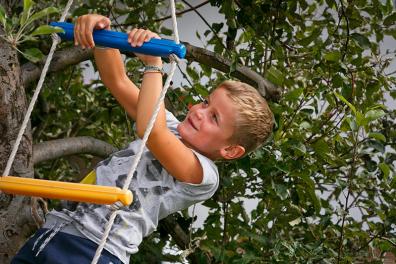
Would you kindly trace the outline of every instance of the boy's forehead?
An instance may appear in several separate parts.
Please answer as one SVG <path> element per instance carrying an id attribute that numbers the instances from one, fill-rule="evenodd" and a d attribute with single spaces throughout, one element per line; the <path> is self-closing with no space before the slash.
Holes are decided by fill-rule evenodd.
<path id="1" fill-rule="evenodd" d="M 223 88 L 219 87 L 214 90 L 209 96 L 209 100 L 211 101 L 212 105 L 220 114 L 224 118 L 228 119 L 228 121 L 230 121 L 235 120 L 236 110 L 236 108 L 233 102 L 229 96 L 227 90 Z"/>
<path id="2" fill-rule="evenodd" d="M 209 99 L 211 99 L 213 101 L 217 101 L 223 103 L 227 105 L 233 106 L 233 103 L 231 99 L 228 94 L 228 91 L 225 89 L 221 87 L 217 87 L 211 94 L 210 92 Z"/>

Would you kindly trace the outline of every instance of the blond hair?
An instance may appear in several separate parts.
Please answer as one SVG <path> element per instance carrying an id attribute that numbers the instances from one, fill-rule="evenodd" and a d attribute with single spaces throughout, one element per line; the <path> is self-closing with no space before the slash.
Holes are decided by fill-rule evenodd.
<path id="1" fill-rule="evenodd" d="M 234 103 L 237 109 L 237 119 L 234 133 L 231 139 L 233 142 L 244 147 L 246 154 L 256 149 L 265 142 L 272 132 L 273 124 L 273 115 L 266 101 L 255 88 L 245 83 L 237 81 L 228 80 L 221 83 L 217 88 L 218 89 L 222 88 L 226 90 L 228 96 Z"/>

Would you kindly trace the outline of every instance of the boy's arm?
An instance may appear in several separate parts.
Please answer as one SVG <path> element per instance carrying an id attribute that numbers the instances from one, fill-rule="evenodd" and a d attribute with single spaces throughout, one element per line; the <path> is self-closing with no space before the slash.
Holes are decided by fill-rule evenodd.
<path id="1" fill-rule="evenodd" d="M 162 88 L 162 75 L 159 73 L 146 73 L 144 75 L 140 92 L 136 86 L 132 83 L 126 75 L 121 56 L 118 50 L 109 49 L 103 50 L 95 49 L 94 54 L 99 71 L 103 82 L 132 118 L 136 120 L 137 131 L 139 136 L 142 137 L 153 112 L 155 104 Z M 187 148 L 167 127 L 164 106 L 162 105 L 154 127 L 147 143 L 149 149 L 166 170 L 178 180 L 191 183 L 201 183 L 203 178 L 203 172 L 202 167 L 198 159 L 194 154 L 191 149 Z M 94 47 L 94 42 L 92 36 L 93 29 L 104 29 L 109 27 L 110 21 L 105 17 L 97 15 L 86 15 L 78 18 L 75 28 L 75 45 L 80 44 L 83 48 Z M 149 30 L 135 29 L 129 33 L 129 40 L 132 46 L 141 46 L 144 41 L 148 41 L 153 37 L 158 37 Z M 161 59 L 157 57 L 137 55 L 146 65 L 162 65 Z"/>
<path id="2" fill-rule="evenodd" d="M 119 50 L 115 49 L 99 49 L 95 48 L 94 53 L 95 60 L 101 79 L 103 83 L 108 89 L 133 120 L 136 120 L 137 112 L 137 107 L 139 92 L 139 90 L 133 82 L 129 78 L 126 74 L 123 62 Z"/>
<path id="3" fill-rule="evenodd" d="M 127 76 L 122 58 L 118 49 L 107 49 L 95 48 L 94 53 L 95 61 L 98 68 L 101 79 L 104 84 L 120 104 L 135 121 L 136 119 L 137 105 L 139 90 L 133 82 Z M 92 35 L 93 29 L 110 29 L 110 20 L 106 17 L 94 14 L 87 15 L 81 16 L 77 19 L 74 32 L 75 42 L 76 45 L 80 45 L 84 48 L 92 48 L 95 46 Z"/>
<path id="4" fill-rule="evenodd" d="M 171 175 L 180 181 L 197 184 L 202 182 L 203 178 L 203 169 L 198 159 L 190 148 L 186 147 L 181 140 L 180 140 L 167 128 L 164 104 L 162 103 L 155 123 L 147 142 L 147 146 L 156 158 Z M 143 137 L 145 131 L 154 110 L 157 100 L 159 97 L 163 86 L 162 81 L 162 74 L 159 72 L 145 72 L 143 78 L 138 100 L 136 125 L 139 137 Z M 130 33 L 130 38 L 132 46 L 139 46 L 146 40 L 145 33 L 138 30 Z M 162 67 L 162 63 L 161 58 L 151 56 L 136 54 L 146 65 Z"/>

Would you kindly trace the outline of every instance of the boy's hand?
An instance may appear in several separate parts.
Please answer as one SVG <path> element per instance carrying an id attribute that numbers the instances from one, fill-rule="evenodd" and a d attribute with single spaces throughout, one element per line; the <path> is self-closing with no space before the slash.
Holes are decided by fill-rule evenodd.
<path id="1" fill-rule="evenodd" d="M 130 43 L 132 47 L 138 47 L 142 46 L 144 42 L 148 42 L 149 41 L 153 38 L 160 39 L 160 37 L 155 33 L 149 30 L 134 28 L 128 35 L 128 42 Z M 153 65 L 160 66 L 162 65 L 162 61 L 160 57 L 158 57 L 136 53 L 136 56 L 146 65 Z"/>
<path id="2" fill-rule="evenodd" d="M 78 18 L 74 28 L 74 41 L 76 46 L 80 44 L 82 48 L 93 48 L 95 45 L 92 34 L 94 29 L 110 29 L 110 25 L 111 23 L 110 19 L 104 16 L 96 14 L 88 14 L 78 17 Z"/>

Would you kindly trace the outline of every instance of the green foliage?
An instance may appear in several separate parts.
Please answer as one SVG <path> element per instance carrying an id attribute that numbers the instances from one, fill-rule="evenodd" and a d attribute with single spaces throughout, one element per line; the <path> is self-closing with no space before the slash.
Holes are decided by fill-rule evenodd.
<path id="1" fill-rule="evenodd" d="M 201 36 L 204 46 L 233 61 L 233 72 L 237 63 L 243 64 L 283 88 L 282 99 L 278 102 L 270 102 L 276 121 L 276 128 L 269 143 L 247 157 L 232 163 L 220 163 L 221 185 L 214 198 L 202 204 L 210 211 L 203 226 L 193 231 L 193 237 L 201 238 L 193 258 L 204 263 L 209 256 L 215 263 L 340 263 L 381 262 L 381 255 L 373 255 L 374 250 L 396 252 L 396 170 L 395 165 L 396 112 L 386 104 L 386 95 L 396 99 L 395 76 L 387 74 L 396 51 L 380 52 L 380 42 L 387 38 L 396 38 L 396 17 L 391 1 L 305 1 L 279 1 L 259 0 L 224 1 L 210 0 L 211 4 L 225 16 L 225 21 L 215 23 Z M 32 121 L 35 142 L 70 136 L 87 135 L 99 138 L 120 147 L 133 139 L 131 123 L 99 81 L 83 83 L 81 64 L 55 76 L 48 81 L 41 97 L 41 105 L 35 111 Z M 155 19 L 162 17 L 168 1 L 139 1 L 129 0 L 120 5 L 109 6 L 107 1 L 85 1 L 75 5 L 74 16 L 92 12 L 97 12 L 125 18 L 125 24 L 145 26 L 169 34 Z M 228 76 L 205 65 L 188 65 L 185 75 L 189 85 L 168 93 L 168 105 L 181 119 L 185 114 L 187 105 L 195 102 Z M 158 261 L 174 259 L 164 248 L 175 245 L 172 238 L 155 233 L 145 240 L 141 253 L 133 256 L 135 262 L 142 262 L 147 254 L 155 257 Z M 70 160 L 65 159 L 44 164 L 35 170 L 40 177 L 73 179 L 72 175 L 80 172 L 71 166 Z M 0 7 L 0 21 L 7 32 L 14 32 L 32 18 L 32 2 L 26 0 L 24 7 L 15 18 L 8 18 Z M 140 79 L 136 71 L 140 64 L 128 57 L 125 63 L 135 82 Z M 27 41 L 21 44 L 31 57 L 37 57 L 39 46 Z M 31 38 L 40 32 L 48 32 L 46 27 L 34 29 L 25 27 Z M 41 6 L 44 11 L 52 3 L 46 2 Z M 93 163 L 91 156 L 83 159 Z"/>
<path id="2" fill-rule="evenodd" d="M 29 61 L 36 62 L 40 61 L 44 56 L 40 50 L 36 48 L 29 48 L 22 51 L 16 47 L 23 43 L 29 41 L 37 42 L 38 40 L 35 36 L 42 35 L 46 35 L 54 33 L 63 32 L 63 29 L 46 25 L 42 25 L 36 28 L 35 27 L 34 23 L 43 18 L 58 13 L 58 9 L 54 7 L 47 7 L 37 12 L 33 10 L 35 3 L 30 0 L 24 0 L 22 12 L 21 14 L 15 14 L 11 17 L 8 17 L 3 7 L 0 4 L 0 21 L 2 24 L 5 34 L 0 36 L 10 43 Z"/>

